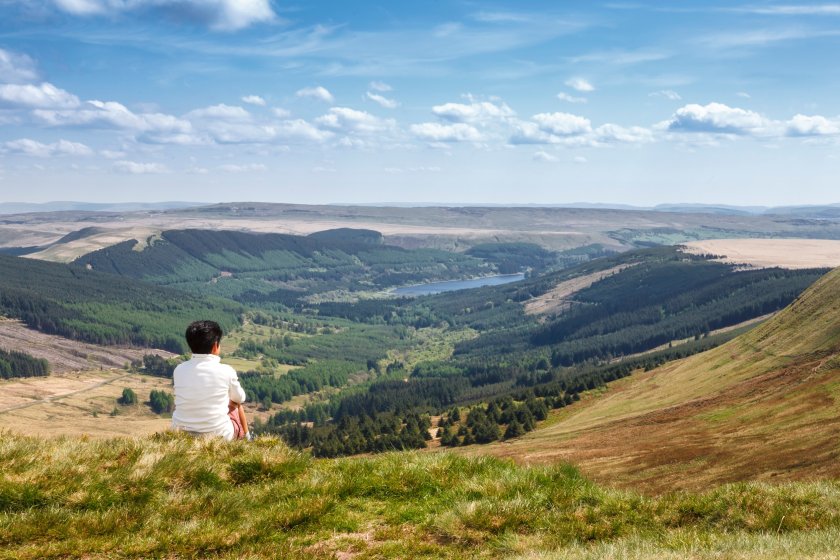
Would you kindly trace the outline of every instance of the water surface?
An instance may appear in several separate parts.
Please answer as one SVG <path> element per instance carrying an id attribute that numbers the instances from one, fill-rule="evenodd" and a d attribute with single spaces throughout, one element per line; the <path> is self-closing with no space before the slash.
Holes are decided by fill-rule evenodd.
<path id="1" fill-rule="evenodd" d="M 480 277 L 464 280 L 434 282 L 403 287 L 395 289 L 392 293 L 398 296 L 414 297 L 472 288 L 505 284 L 522 280 L 524 279 L 524 273 Z"/>

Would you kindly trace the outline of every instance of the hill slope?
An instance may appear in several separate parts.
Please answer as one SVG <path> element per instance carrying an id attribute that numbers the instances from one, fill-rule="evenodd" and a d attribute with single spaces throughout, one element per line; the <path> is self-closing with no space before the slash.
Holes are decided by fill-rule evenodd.
<path id="1" fill-rule="evenodd" d="M 580 464 L 585 474 L 624 486 L 639 485 L 650 490 L 677 488 L 702 488 L 714 483 L 752 479 L 801 479 L 840 476 L 840 450 L 835 439 L 840 426 L 835 403 L 840 396 L 840 268 L 826 275 L 772 320 L 716 349 L 617 382 L 603 392 L 561 412 L 547 427 L 511 443 L 471 451 L 515 458 L 527 463 L 567 460 Z"/>

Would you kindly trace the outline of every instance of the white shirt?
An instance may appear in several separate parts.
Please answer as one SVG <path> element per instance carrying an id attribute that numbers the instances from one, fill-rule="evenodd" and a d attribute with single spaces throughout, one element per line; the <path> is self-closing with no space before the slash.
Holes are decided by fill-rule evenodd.
<path id="1" fill-rule="evenodd" d="M 232 367 L 220 363 L 220 357 L 212 354 L 193 354 L 192 358 L 176 367 L 173 376 L 175 399 L 175 410 L 172 416 L 172 428 L 193 432 L 223 436 L 227 440 L 232 440 L 234 436 L 234 429 L 228 414 L 229 401 L 240 403 L 245 401 L 246 395 L 239 382 L 236 372 Z"/>

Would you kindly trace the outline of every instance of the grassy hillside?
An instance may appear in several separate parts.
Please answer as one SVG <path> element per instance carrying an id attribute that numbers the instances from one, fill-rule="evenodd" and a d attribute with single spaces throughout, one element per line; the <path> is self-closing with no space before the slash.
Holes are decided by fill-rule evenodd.
<path id="1" fill-rule="evenodd" d="M 569 408 L 550 420 L 551 425 L 510 444 L 480 450 L 529 462 L 575 461 L 596 478 L 655 490 L 669 488 L 702 488 L 714 483 L 750 479 L 783 480 L 840 476 L 840 451 L 835 440 L 840 426 L 836 407 L 840 391 L 840 268 L 828 273 L 773 319 L 718 348 L 623 380 Z"/>
<path id="2" fill-rule="evenodd" d="M 490 458 L 469 459 L 450 454 L 391 453 L 371 458 L 317 460 L 292 451 L 273 438 L 235 444 L 164 434 L 150 438 L 95 441 L 75 439 L 41 439 L 2 435 L 0 441 L 0 557 L 14 560 L 54 558 L 531 558 L 722 558 L 830 558 L 840 541 L 840 490 L 834 482 L 773 486 L 742 483 L 696 494 L 676 493 L 654 498 L 598 486 L 581 477 L 576 469 L 564 465 L 526 468 Z"/>
<path id="3" fill-rule="evenodd" d="M 211 298 L 201 298 L 170 289 L 157 287 L 130 279 L 61 264 L 0 255 L 0 315 L 20 319 L 29 327 L 44 332 L 82 341 L 108 345 L 123 344 L 161 348 L 179 353 L 186 349 L 183 334 L 186 325 L 198 318 L 214 318 L 228 330 L 237 324 L 241 309 L 235 302 Z"/>

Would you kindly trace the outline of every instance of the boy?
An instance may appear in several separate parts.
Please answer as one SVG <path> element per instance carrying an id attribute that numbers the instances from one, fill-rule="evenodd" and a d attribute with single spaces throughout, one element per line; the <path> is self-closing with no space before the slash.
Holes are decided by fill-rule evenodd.
<path id="1" fill-rule="evenodd" d="M 229 441 L 235 439 L 251 439 L 242 403 L 247 397 L 238 380 L 236 372 L 232 367 L 220 363 L 220 342 L 223 335 L 221 327 L 214 321 L 195 321 L 188 326 L 185 336 L 192 353 L 191 359 L 177 366 L 174 371 L 173 378 L 175 398 L 175 410 L 172 417 L 172 428 L 198 435 L 219 435 Z"/>

